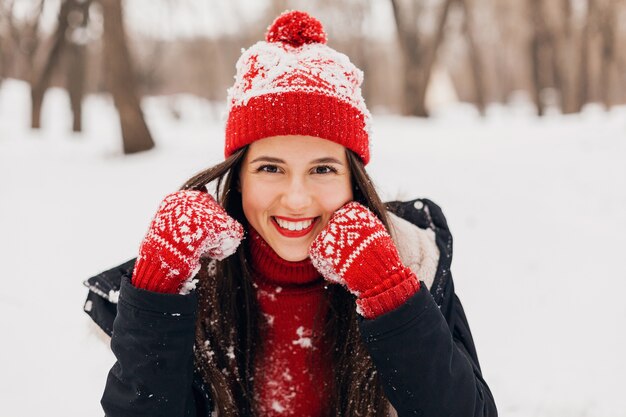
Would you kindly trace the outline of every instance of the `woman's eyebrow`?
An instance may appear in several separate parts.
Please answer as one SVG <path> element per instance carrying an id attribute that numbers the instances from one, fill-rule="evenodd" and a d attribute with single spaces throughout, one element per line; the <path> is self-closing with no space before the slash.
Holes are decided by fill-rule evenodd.
<path id="1" fill-rule="evenodd" d="M 272 157 L 268 156 L 260 156 L 260 157 L 253 159 L 255 160 L 250 161 L 250 163 L 261 162 L 282 163 L 285 164 L 285 161 L 279 158 Z"/>
<path id="2" fill-rule="evenodd" d="M 339 160 L 335 158 L 331 157 L 325 157 L 321 158 L 315 159 L 310 162 L 312 164 L 335 163 L 334 164 L 344 165 L 343 164 L 340 160 Z"/>

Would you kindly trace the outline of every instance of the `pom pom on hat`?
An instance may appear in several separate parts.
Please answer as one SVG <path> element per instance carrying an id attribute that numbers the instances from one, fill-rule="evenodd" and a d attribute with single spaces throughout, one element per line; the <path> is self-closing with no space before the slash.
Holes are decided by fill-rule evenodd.
<path id="1" fill-rule="evenodd" d="M 327 36 L 321 23 L 316 19 L 304 12 L 298 11 L 285 11 L 278 17 L 275 20 L 269 27 L 265 37 L 267 42 L 282 42 L 293 46 L 298 47 L 304 44 L 317 43 L 326 44 L 327 40 Z"/>
<path id="2" fill-rule="evenodd" d="M 234 84 L 228 91 L 228 113 L 225 132 L 225 157 L 230 156 L 237 150 L 258 140 L 279 135 L 294 136 L 312 136 L 332 141 L 354 151 L 366 165 L 370 158 L 369 148 L 371 129 L 371 116 L 362 97 L 361 88 L 363 73 L 343 54 L 326 45 L 327 36 L 320 22 L 306 13 L 299 11 L 287 11 L 279 16 L 268 29 L 265 41 L 260 41 L 243 52 L 236 64 L 237 71 Z"/>

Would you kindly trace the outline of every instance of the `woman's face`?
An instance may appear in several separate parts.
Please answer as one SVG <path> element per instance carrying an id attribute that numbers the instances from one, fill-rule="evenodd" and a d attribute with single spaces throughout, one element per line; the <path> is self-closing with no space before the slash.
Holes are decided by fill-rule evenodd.
<path id="1" fill-rule="evenodd" d="M 270 137 L 253 142 L 248 149 L 240 171 L 240 182 L 243 210 L 247 220 L 251 225 L 280 257 L 288 261 L 299 261 L 308 257 L 308 252 L 311 242 L 325 226 L 332 215 L 337 209 L 353 199 L 350 174 L 344 147 L 333 142 L 315 137 L 290 135 Z"/>

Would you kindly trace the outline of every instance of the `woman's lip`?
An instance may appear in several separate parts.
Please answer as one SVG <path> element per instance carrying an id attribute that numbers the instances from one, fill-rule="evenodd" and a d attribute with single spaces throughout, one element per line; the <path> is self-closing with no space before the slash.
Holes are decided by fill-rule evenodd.
<path id="1" fill-rule="evenodd" d="M 271 222 L 280 234 L 286 237 L 295 238 L 304 236 L 311 232 L 314 227 L 317 223 L 319 219 L 319 217 L 310 218 L 306 219 L 294 219 L 288 220 L 289 218 L 282 217 L 276 216 L 271 216 Z M 310 226 L 304 229 L 298 231 L 294 230 L 287 230 L 280 227 L 274 218 L 278 218 L 282 220 L 291 221 L 302 221 L 314 219 Z"/>
<path id="2" fill-rule="evenodd" d="M 287 221 L 294 222 L 306 221 L 316 219 L 316 217 L 302 218 L 294 218 L 279 216 L 272 216 L 272 217 Z"/>

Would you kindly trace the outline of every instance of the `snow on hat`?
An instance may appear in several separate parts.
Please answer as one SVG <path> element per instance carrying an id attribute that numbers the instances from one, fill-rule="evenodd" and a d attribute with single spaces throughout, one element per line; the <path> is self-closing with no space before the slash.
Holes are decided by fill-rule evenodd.
<path id="1" fill-rule="evenodd" d="M 306 13 L 299 11 L 286 11 L 279 16 L 268 29 L 264 40 L 243 51 L 236 65 L 235 83 L 228 91 L 228 116 L 226 126 L 225 157 L 229 156 L 238 149 L 262 138 L 281 135 L 300 135 L 313 136 L 336 142 L 355 152 L 366 165 L 370 161 L 369 140 L 371 128 L 371 116 L 361 95 L 362 71 L 352 64 L 347 56 L 334 50 L 326 45 L 327 36 L 320 22 Z"/>

